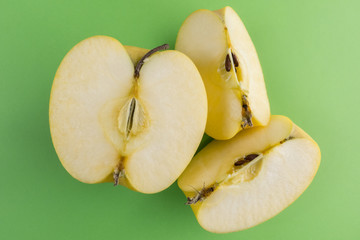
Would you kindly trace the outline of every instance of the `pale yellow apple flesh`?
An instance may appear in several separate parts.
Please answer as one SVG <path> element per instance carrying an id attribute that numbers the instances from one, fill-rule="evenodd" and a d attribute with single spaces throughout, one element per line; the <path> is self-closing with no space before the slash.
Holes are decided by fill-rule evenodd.
<path id="1" fill-rule="evenodd" d="M 272 116 L 268 126 L 264 127 L 256 127 L 242 131 L 233 138 L 225 141 L 214 141 L 209 144 L 196 155 L 179 179 L 178 184 L 188 198 L 188 205 L 190 203 L 200 225 L 208 231 L 221 233 L 237 231 L 252 227 L 274 216 L 283 210 L 301 195 L 311 182 L 317 171 L 320 161 L 320 151 L 316 143 L 303 131 L 290 120 L 282 116 Z"/>
<path id="2" fill-rule="evenodd" d="M 147 51 L 141 48 L 125 47 L 112 37 L 96 36 L 85 40 L 76 45 L 64 58 L 55 76 L 51 94 L 49 115 L 52 139 L 57 153 L 64 167 L 74 178 L 86 183 L 97 183 L 107 181 L 114 181 L 137 191 L 148 193 L 158 192 L 170 186 L 178 177 L 189 163 L 201 140 L 205 128 L 207 111 L 206 93 L 201 77 L 192 61 L 182 53 L 175 51 L 164 51 L 155 53 L 145 59 L 137 77 L 134 71 L 137 62 Z"/>
<path id="3" fill-rule="evenodd" d="M 204 10 L 199 10 L 191 14 L 184 22 L 179 31 L 175 48 L 189 56 L 197 66 L 205 84 L 208 98 L 208 118 L 206 128 L 206 133 L 213 138 L 221 140 L 230 139 L 241 130 L 247 128 L 254 126 L 262 126 L 268 123 L 270 115 L 270 109 L 263 76 L 257 53 L 244 25 L 239 17 L 233 9 L 229 7 L 224 8 L 216 11 Z"/>

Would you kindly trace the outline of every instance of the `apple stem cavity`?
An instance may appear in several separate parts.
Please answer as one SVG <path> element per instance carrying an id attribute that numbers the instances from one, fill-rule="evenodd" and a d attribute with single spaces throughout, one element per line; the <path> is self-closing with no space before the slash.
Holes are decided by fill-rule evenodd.
<path id="1" fill-rule="evenodd" d="M 136 65 L 134 73 L 134 78 L 137 79 L 139 78 L 140 71 L 144 63 L 145 59 L 149 57 L 156 52 L 163 50 L 165 50 L 169 49 L 169 45 L 168 44 L 164 44 L 162 45 L 157 47 L 151 50 L 144 55 L 139 61 Z"/>

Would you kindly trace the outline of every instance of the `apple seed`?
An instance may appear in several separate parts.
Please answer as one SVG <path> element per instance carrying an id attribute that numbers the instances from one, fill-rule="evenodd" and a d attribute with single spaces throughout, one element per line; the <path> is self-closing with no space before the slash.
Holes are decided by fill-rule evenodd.
<path id="1" fill-rule="evenodd" d="M 129 114 L 126 127 L 126 137 L 128 137 L 131 131 L 133 124 L 134 115 L 136 106 L 136 102 L 135 98 L 132 98 L 129 109 Z"/>
<path id="2" fill-rule="evenodd" d="M 239 65 L 238 59 L 236 55 L 232 52 L 231 51 L 233 62 L 235 67 L 238 67 Z"/>
<path id="3" fill-rule="evenodd" d="M 236 166 L 240 166 L 246 163 L 249 163 L 250 162 L 259 156 L 259 154 L 250 154 L 246 156 L 245 157 L 240 159 L 236 161 L 234 165 Z"/>
<path id="4" fill-rule="evenodd" d="M 225 64 L 225 68 L 228 73 L 231 69 L 231 61 L 229 55 L 229 54 L 226 55 Z"/>

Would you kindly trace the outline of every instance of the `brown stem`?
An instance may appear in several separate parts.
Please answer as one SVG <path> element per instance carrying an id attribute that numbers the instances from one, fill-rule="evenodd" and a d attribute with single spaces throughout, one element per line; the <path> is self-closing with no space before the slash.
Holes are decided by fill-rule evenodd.
<path id="1" fill-rule="evenodd" d="M 151 50 L 144 55 L 139 61 L 136 65 L 134 73 L 134 78 L 139 78 L 139 74 L 142 67 L 144 63 L 144 60 L 149 57 L 154 53 L 158 51 L 165 50 L 169 48 L 169 46 L 168 44 L 164 44 L 162 45 L 157 47 Z"/>

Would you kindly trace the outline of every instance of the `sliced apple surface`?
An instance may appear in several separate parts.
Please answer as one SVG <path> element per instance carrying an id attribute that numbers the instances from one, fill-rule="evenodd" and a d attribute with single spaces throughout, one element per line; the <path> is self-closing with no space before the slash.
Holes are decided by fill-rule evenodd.
<path id="1" fill-rule="evenodd" d="M 268 126 L 264 127 L 256 127 L 242 131 L 233 138 L 225 141 L 212 141 L 196 155 L 179 179 L 178 184 L 185 194 L 188 200 L 187 204 L 191 206 L 201 226 L 208 231 L 221 233 L 238 231 L 252 227 L 276 215 L 288 206 L 300 196 L 310 184 L 316 173 L 320 162 L 320 151 L 316 142 L 290 120 L 282 116 L 272 116 Z"/>
<path id="2" fill-rule="evenodd" d="M 189 56 L 194 62 L 198 68 L 205 84 L 208 98 L 208 118 L 206 128 L 206 133 L 213 138 L 221 140 L 230 139 L 241 130 L 247 128 L 254 126 L 262 126 L 268 123 L 270 116 L 270 109 L 266 90 L 262 71 L 255 48 L 245 27 L 241 20 L 234 10 L 230 7 L 226 7 L 216 11 L 204 10 L 206 9 L 196 11 L 189 16 L 184 22 L 179 31 L 175 48 Z"/>
<path id="3" fill-rule="evenodd" d="M 122 184 L 134 190 L 146 193 L 158 192 L 170 186 L 179 176 L 191 160 L 201 140 L 205 128 L 207 111 L 207 102 L 205 89 L 201 77 L 192 61 L 185 55 L 177 51 L 160 51 L 167 47 L 163 46 L 149 51 L 129 46 L 125 48 L 120 42 L 110 37 L 98 36 L 86 39 L 75 46 L 64 58 L 56 74 L 52 88 L 49 113 L 52 139 L 57 153 L 64 167 L 74 178 L 86 183 L 95 183 L 113 181 L 115 185 Z"/>

